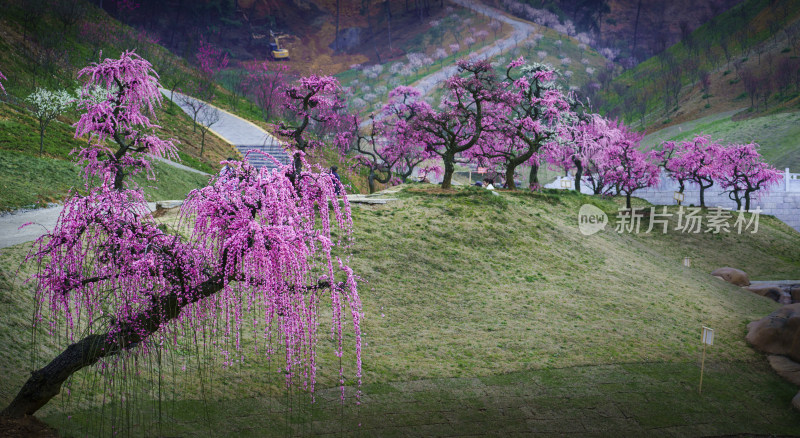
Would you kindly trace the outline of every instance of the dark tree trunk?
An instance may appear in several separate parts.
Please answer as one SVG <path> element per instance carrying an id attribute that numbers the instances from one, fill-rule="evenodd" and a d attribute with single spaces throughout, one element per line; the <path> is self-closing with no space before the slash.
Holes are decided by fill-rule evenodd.
<path id="1" fill-rule="evenodd" d="M 90 335 L 70 346 L 44 367 L 34 372 L 11 403 L 0 414 L 12 418 L 21 418 L 34 413 L 60 392 L 62 384 L 75 372 L 85 367 L 93 365 L 101 358 L 114 355 L 134 347 L 158 330 L 163 325 L 176 318 L 184 307 L 220 291 L 225 286 L 222 276 L 215 276 L 202 283 L 183 299 L 175 292 L 157 298 L 152 306 L 141 312 L 130 322 L 114 325 L 107 333 Z"/>
<path id="2" fill-rule="evenodd" d="M 454 173 L 455 169 L 454 162 L 454 156 L 451 154 L 446 154 L 441 158 L 443 158 L 444 170 L 443 180 L 441 186 L 442 189 L 450 189 L 452 185 L 452 177 Z"/>
<path id="3" fill-rule="evenodd" d="M 511 165 L 510 162 L 507 166 L 505 174 L 505 189 L 516 190 L 516 185 L 514 182 L 514 176 L 516 165 Z"/>
<path id="4" fill-rule="evenodd" d="M 537 164 L 533 164 L 530 171 L 529 178 L 529 187 L 531 188 L 540 186 L 539 185 L 538 175 L 539 165 Z"/>
<path id="5" fill-rule="evenodd" d="M 336 0 L 336 9 L 335 30 L 335 34 L 334 49 L 336 53 L 340 52 L 339 40 L 340 18 L 340 0 Z"/>
<path id="6" fill-rule="evenodd" d="M 369 193 L 372 194 L 375 192 L 375 174 L 373 170 L 370 170 L 368 177 L 368 181 Z"/>
<path id="7" fill-rule="evenodd" d="M 581 193 L 581 182 L 583 171 L 582 163 L 578 160 L 573 160 L 573 164 L 574 163 L 576 167 L 575 182 L 575 190 L 579 193 Z"/>
<path id="8" fill-rule="evenodd" d="M 635 55 L 637 44 L 637 38 L 640 15 L 642 3 L 642 0 L 638 1 L 636 16 L 634 26 L 633 39 L 633 43 L 631 53 L 633 57 L 637 56 Z"/>

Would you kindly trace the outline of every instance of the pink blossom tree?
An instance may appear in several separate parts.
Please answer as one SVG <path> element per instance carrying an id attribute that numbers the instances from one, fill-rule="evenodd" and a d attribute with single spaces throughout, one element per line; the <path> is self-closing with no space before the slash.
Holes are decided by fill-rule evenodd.
<path id="1" fill-rule="evenodd" d="M 631 210 L 631 196 L 637 190 L 657 185 L 660 179 L 660 171 L 655 162 L 656 158 L 655 154 L 642 152 L 638 146 L 643 135 L 631 132 L 621 126 L 622 136 L 616 141 L 610 144 L 606 150 L 605 161 L 606 170 L 604 177 L 606 181 L 616 187 L 618 191 L 626 195 L 626 208 Z"/>
<path id="2" fill-rule="evenodd" d="M 755 143 L 735 144 L 724 147 L 718 180 L 722 187 L 737 204 L 737 210 L 742 210 L 749 211 L 753 196 L 762 193 L 782 180 L 782 172 L 765 162 L 758 151 L 759 145 Z"/>
<path id="3" fill-rule="evenodd" d="M 343 356 L 345 319 L 350 319 L 355 333 L 356 379 L 361 379 L 360 305 L 354 272 L 335 255 L 338 244 L 331 231 L 337 227 L 349 235 L 352 223 L 346 198 L 342 208 L 336 198 L 336 183 L 329 174 L 305 172 L 290 179 L 291 169 L 257 170 L 245 163 L 228 162 L 226 175 L 213 177 L 208 187 L 191 192 L 182 209 L 182 222 L 188 229 L 184 235 L 166 233 L 147 211 L 142 190 L 130 182 L 123 184 L 121 178 L 149 167 L 151 157 L 175 156 L 174 143 L 161 140 L 151 130 L 157 127 L 149 120 L 161 99 L 157 79 L 148 62 L 127 51 L 118 59 L 108 59 L 79 72 L 91 84 L 107 88 L 108 100 L 82 103 L 85 112 L 76 125 L 76 136 L 89 135 L 89 143 L 76 152 L 83 164 L 87 187 L 85 195 L 74 194 L 68 199 L 53 231 L 38 239 L 29 258 L 41 266 L 33 278 L 37 286 L 35 321 L 56 333 L 65 333 L 70 345 L 47 365 L 33 372 L 16 397 L 0 414 L 17 419 L 34 413 L 60 392 L 63 383 L 76 371 L 98 364 L 112 385 L 115 365 L 124 368 L 136 362 L 124 358 L 150 354 L 181 343 L 223 333 L 242 358 L 241 333 L 247 326 L 280 340 L 285 358 L 286 384 L 303 382 L 313 391 L 317 366 L 315 359 L 321 293 L 328 292 L 332 310 L 331 330 L 337 355 Z M 233 362 L 229 352 L 221 351 L 227 365 Z M 112 151 L 106 142 L 117 144 L 117 152 Z"/>
<path id="4" fill-rule="evenodd" d="M 682 166 L 688 176 L 688 180 L 694 182 L 699 187 L 700 206 L 705 208 L 705 190 L 713 186 L 714 182 L 719 176 L 721 169 L 720 165 L 723 148 L 720 144 L 711 142 L 709 136 L 697 136 L 691 141 L 687 141 L 682 144 L 682 152 L 678 157 L 675 166 Z"/>
<path id="5" fill-rule="evenodd" d="M 491 116 L 487 116 L 487 107 L 498 101 L 499 94 L 496 77 L 490 64 L 484 60 L 461 60 L 457 62 L 458 72 L 447 80 L 445 85 L 446 91 L 440 110 L 436 110 L 423 101 L 417 104 L 417 115 L 414 119 L 412 129 L 418 135 L 417 139 L 427 145 L 425 150 L 442 158 L 444 170 L 442 188 L 451 188 L 457 157 L 477 144 L 484 130 L 484 123 L 491 123 Z"/>
<path id="6" fill-rule="evenodd" d="M 263 119 L 268 122 L 282 105 L 285 95 L 282 91 L 286 85 L 288 78 L 288 66 L 279 63 L 261 62 L 259 63 L 250 63 L 246 65 L 247 76 L 245 80 L 245 86 L 249 94 L 254 97 L 256 102 L 261 110 Z"/>
<path id="7" fill-rule="evenodd" d="M 663 144 L 660 150 L 656 152 L 660 164 L 666 171 L 669 177 L 679 184 L 679 193 L 685 193 L 686 184 L 690 177 L 688 170 L 682 157 L 687 142 L 680 142 L 668 141 Z"/>
<path id="8" fill-rule="evenodd" d="M 4 94 L 7 94 L 5 89 L 3 86 L 2 82 L 0 82 L 0 90 L 2 90 Z M 0 79 L 4 80 L 8 80 L 7 79 L 0 70 Z"/>
<path id="9" fill-rule="evenodd" d="M 313 124 L 325 128 L 333 133 L 334 138 L 343 138 L 336 135 L 342 130 L 348 128 L 341 123 L 346 119 L 340 112 L 346 107 L 340 94 L 341 90 L 337 79 L 331 76 L 321 76 L 313 75 L 300 79 L 296 84 L 284 88 L 284 107 L 289 113 L 295 115 L 295 123 L 291 125 L 280 123 L 277 133 L 289 141 L 289 146 L 293 151 L 293 159 L 294 175 L 300 175 L 303 167 L 303 156 L 312 149 L 321 147 L 325 144 L 318 138 L 311 138 L 306 130 Z M 339 143 L 340 150 L 346 148 L 349 143 Z"/>
<path id="10" fill-rule="evenodd" d="M 574 117 L 568 96 L 564 95 L 556 84 L 556 72 L 547 66 L 538 63 L 527 65 L 521 56 L 507 65 L 503 93 L 489 106 L 488 119 L 492 122 L 486 129 L 490 131 L 497 130 L 497 135 L 486 135 L 470 153 L 474 156 L 481 156 L 490 161 L 501 159 L 506 174 L 505 179 L 506 188 L 514 189 L 514 175 L 518 166 L 527 162 L 539 151 L 542 146 L 556 137 L 566 123 Z M 532 167 L 532 172 L 537 172 L 539 167 Z M 531 181 L 536 179 L 533 173 Z"/>
<path id="11" fill-rule="evenodd" d="M 388 96 L 388 101 L 382 110 L 382 120 L 384 124 L 389 146 L 388 150 L 389 156 L 396 158 L 394 169 L 395 174 L 404 182 L 413 174 L 415 168 L 425 161 L 436 156 L 428 151 L 425 144 L 413 129 L 413 122 L 417 115 L 421 93 L 416 88 L 405 86 L 400 86 L 391 91 Z"/>

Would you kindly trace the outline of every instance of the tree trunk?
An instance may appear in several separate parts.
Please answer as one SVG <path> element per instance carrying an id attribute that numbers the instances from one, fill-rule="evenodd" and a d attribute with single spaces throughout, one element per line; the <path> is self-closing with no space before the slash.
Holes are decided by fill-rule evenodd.
<path id="1" fill-rule="evenodd" d="M 575 181 L 574 182 L 575 190 L 579 193 L 581 193 L 581 181 L 583 172 L 583 168 L 581 163 L 580 160 L 573 160 L 574 163 L 576 167 Z"/>
<path id="2" fill-rule="evenodd" d="M 514 177 L 516 165 L 509 163 L 507 166 L 505 174 L 505 188 L 511 190 L 516 190 L 516 185 L 514 182 Z"/>
<path id="3" fill-rule="evenodd" d="M 635 57 L 636 48 L 637 44 L 637 40 L 638 28 L 642 3 L 642 0 L 638 1 L 636 16 L 634 25 L 633 42 L 631 53 L 632 57 Z"/>
<path id="4" fill-rule="evenodd" d="M 39 154 L 40 156 L 43 155 L 43 141 L 45 130 L 44 128 L 40 128 L 40 147 Z"/>
<path id="5" fill-rule="evenodd" d="M 750 199 L 750 194 L 746 189 L 744 197 L 745 199 L 745 211 L 750 211 L 750 203 L 751 197 Z"/>
<path id="6" fill-rule="evenodd" d="M 340 0 L 336 0 L 336 11 L 335 30 L 335 34 L 334 49 L 337 54 L 340 52 L 339 39 L 340 14 Z"/>
<path id="7" fill-rule="evenodd" d="M 19 418 L 33 414 L 59 393 L 62 385 L 73 373 L 85 367 L 93 365 L 101 358 L 114 355 L 134 347 L 154 333 L 165 324 L 179 316 L 182 308 L 222 290 L 225 284 L 221 276 L 215 276 L 202 283 L 188 295 L 182 294 L 182 298 L 175 292 L 157 298 L 152 306 L 136 315 L 131 322 L 113 325 L 107 333 L 90 335 L 70 346 L 44 367 L 34 372 L 11 403 L 1 412 L 0 416 Z"/>
<path id="8" fill-rule="evenodd" d="M 630 211 L 632 210 L 631 203 L 631 194 L 630 192 L 626 192 L 626 208 Z"/>
<path id="9" fill-rule="evenodd" d="M 375 174 L 373 170 L 370 170 L 368 177 L 368 180 L 369 194 L 373 194 L 375 191 Z"/>
<path id="10" fill-rule="evenodd" d="M 455 169 L 454 162 L 454 156 L 450 154 L 447 154 L 442 157 L 444 164 L 444 173 L 443 180 L 441 186 L 442 189 L 450 189 L 452 184 L 452 177 L 454 173 Z"/>
<path id="11" fill-rule="evenodd" d="M 530 171 L 529 178 L 529 187 L 531 188 L 540 186 L 539 185 L 538 175 L 539 165 L 537 164 L 533 164 Z"/>
<path id="12" fill-rule="evenodd" d="M 702 181 L 699 185 L 699 194 L 700 206 L 701 208 L 705 208 L 704 192 L 705 192 L 706 186 L 705 187 L 702 183 Z"/>

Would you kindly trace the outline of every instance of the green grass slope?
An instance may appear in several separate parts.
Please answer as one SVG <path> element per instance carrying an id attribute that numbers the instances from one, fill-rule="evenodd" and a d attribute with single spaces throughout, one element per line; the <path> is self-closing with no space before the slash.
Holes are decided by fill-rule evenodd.
<path id="1" fill-rule="evenodd" d="M 8 94 L 0 96 L 0 162 L 4 172 L 0 178 L 3 190 L 0 196 L 0 211 L 8 210 L 62 199 L 70 188 L 80 183 L 71 163 L 70 151 L 81 146 L 85 139 L 75 139 L 72 126 L 81 115 L 72 108 L 50 124 L 45 135 L 43 153 L 39 154 L 38 122 L 26 108 L 24 100 L 35 88 L 65 89 L 74 94 L 78 86 L 77 71 L 98 59 L 101 52 L 103 57 L 115 57 L 125 50 L 133 50 L 153 64 L 163 85 L 168 87 L 177 81 L 184 85 L 199 78 L 197 71 L 187 63 L 154 42 L 147 34 L 123 25 L 89 3 L 80 1 L 76 3 L 85 12 L 77 15 L 74 23 L 65 26 L 59 19 L 58 8 L 49 6 L 43 10 L 37 10 L 34 18 L 26 13 L 30 8 L 25 1 L 13 0 L 5 3 L 0 12 L 0 69 L 8 79 L 3 81 Z M 182 164 L 212 174 L 219 166 L 219 161 L 236 153 L 231 146 L 213 135 L 207 136 L 204 155 L 200 157 L 201 133 L 192 129 L 192 120 L 175 105 L 167 101 L 157 112 L 155 121 L 161 126 L 160 137 L 176 139 Z M 201 186 L 207 178 L 163 165 L 157 165 L 161 180 L 159 189 L 149 188 L 145 191 L 152 200 L 181 197 L 191 189 Z M 218 87 L 216 103 L 224 107 L 235 103 L 222 87 Z"/>
<path id="2" fill-rule="evenodd" d="M 800 279 L 800 234 L 771 217 L 762 217 L 756 234 L 617 233 L 611 226 L 589 237 L 577 230 L 577 211 L 585 202 L 599 207 L 614 219 L 620 200 L 602 200 L 572 193 L 512 194 L 504 191 L 499 197 L 475 188 L 443 193 L 428 186 L 413 185 L 396 195 L 400 200 L 379 206 L 358 206 L 353 209 L 355 232 L 350 264 L 362 278 L 364 388 L 360 406 L 339 403 L 338 370 L 343 363 L 350 397 L 354 394 L 351 351 L 340 362 L 323 333 L 319 344 L 317 401 L 312 405 L 300 391 L 282 392 L 281 360 L 253 360 L 221 368 L 218 353 L 200 351 L 216 359 L 217 365 L 199 364 L 194 349 L 171 351 L 158 360 L 145 358 L 143 375 L 128 377 L 119 391 L 146 393 L 123 410 L 115 403 L 101 408 L 101 384 L 93 371 L 79 373 L 72 383 L 71 394 L 56 399 L 38 415 L 67 437 L 97 434 L 103 418 L 117 417 L 130 435 L 215 435 L 268 436 L 336 434 L 347 436 L 382 436 L 541 433 L 543 437 L 572 433 L 584 436 L 695 436 L 749 433 L 790 434 L 800 429 L 800 415 L 790 410 L 789 401 L 797 389 L 778 378 L 744 340 L 746 324 L 777 309 L 778 304 L 710 276 L 709 271 L 727 265 L 745 270 L 754 279 Z M 8 402 L 27 376 L 30 365 L 29 286 L 13 276 L 26 245 L 0 252 L 0 312 L 0 363 L 7 378 L 0 381 L 0 404 Z M 707 351 L 703 394 L 697 392 L 702 350 L 698 336 L 703 325 L 716 329 L 715 345 Z M 39 347 L 44 358 L 63 347 L 65 341 L 44 337 Z M 158 388 L 163 388 L 163 407 L 151 399 Z M 687 255 L 694 260 L 691 269 L 681 265 Z M 323 313 L 322 333 L 329 329 Z"/>
<path id="3" fill-rule="evenodd" d="M 666 128 L 645 136 L 642 143 L 645 147 L 655 147 L 668 140 L 685 140 L 701 134 L 710 135 L 713 140 L 720 140 L 724 143 L 744 143 L 755 142 L 761 146 L 761 152 L 765 160 L 781 170 L 787 167 L 796 172 L 800 167 L 800 112 L 786 112 L 766 115 L 754 118 L 740 119 L 733 115 L 738 112 L 734 110 L 729 112 L 721 113 Z"/>

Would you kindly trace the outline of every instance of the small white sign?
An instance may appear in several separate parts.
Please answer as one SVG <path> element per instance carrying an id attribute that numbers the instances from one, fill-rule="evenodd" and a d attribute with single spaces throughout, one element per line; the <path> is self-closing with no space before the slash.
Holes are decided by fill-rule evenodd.
<path id="1" fill-rule="evenodd" d="M 673 199 L 679 202 L 683 202 L 684 200 L 684 194 L 679 192 L 674 192 Z"/>
<path id="2" fill-rule="evenodd" d="M 685 257 L 683 263 L 684 266 L 687 267 L 691 267 L 691 258 L 689 257 Z"/>
<path id="3" fill-rule="evenodd" d="M 565 189 L 568 189 L 572 187 L 572 181 L 568 179 L 563 179 L 561 182 L 561 187 Z"/>
<path id="4" fill-rule="evenodd" d="M 714 337 L 714 333 L 713 329 L 707 327 L 703 327 L 702 330 L 702 336 L 701 334 L 702 343 L 708 345 L 713 345 Z"/>

